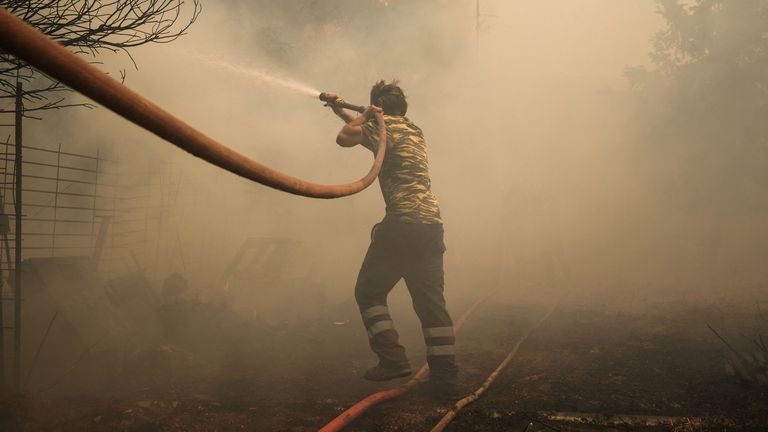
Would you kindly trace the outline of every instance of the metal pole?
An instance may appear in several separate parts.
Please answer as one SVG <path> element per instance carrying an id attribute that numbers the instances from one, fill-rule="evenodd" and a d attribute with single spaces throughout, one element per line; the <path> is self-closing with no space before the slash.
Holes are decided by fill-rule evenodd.
<path id="1" fill-rule="evenodd" d="M 2 368 L 0 368 L 2 372 L 2 377 L 0 381 L 2 384 L 2 390 L 4 391 L 10 387 L 6 371 L 10 370 L 7 366 L 10 362 L 6 363 L 6 353 L 8 352 L 6 349 L 5 333 L 6 329 L 6 318 L 4 314 L 2 320 L 3 326 L 0 330 L 0 333 L 3 333 L 2 342 L 2 348 L 0 352 L 2 355 Z M 9 281 L 10 279 L 11 266 L 10 245 L 7 233 L 2 233 L 2 248 L 5 254 L 6 265 L 8 265 L 3 269 L 8 271 Z M 0 303 L 4 309 L 6 301 L 10 299 L 11 291 L 9 288 L 8 292 L 9 298 L 4 297 Z M 2 257 L 0 257 L 0 262 L 2 262 Z M 1 275 L 4 272 L 0 272 Z"/>
<path id="2" fill-rule="evenodd" d="M 20 392 L 21 360 L 21 312 L 22 290 L 21 262 L 22 254 L 21 248 L 22 232 L 22 133 L 23 111 L 23 86 L 21 81 L 17 81 L 16 86 L 15 141 L 15 256 L 14 283 L 15 287 L 14 298 L 14 388 Z"/>
<path id="3" fill-rule="evenodd" d="M 59 192 L 60 178 L 61 156 L 61 143 L 59 143 L 57 153 L 56 176 L 55 193 L 54 198 L 53 221 L 53 225 L 51 247 L 51 257 L 55 257 L 56 243 L 57 215 L 58 211 L 58 202 Z"/>
<path id="4" fill-rule="evenodd" d="M 5 301 L 5 283 L 3 282 L 2 249 L 2 245 L 8 246 L 7 231 L 9 229 L 8 218 L 4 213 L 5 209 L 4 200 L 4 196 L 0 192 L 0 215 L 2 226 L 0 229 L 0 235 L 3 241 L 0 245 L 0 395 L 4 394 L 6 390 L 6 376 L 5 357 L 6 353 L 5 346 L 5 319 L 4 315 Z"/>
<path id="5" fill-rule="evenodd" d="M 476 54 L 479 59 L 480 47 L 480 0 L 476 0 Z"/>
<path id="6" fill-rule="evenodd" d="M 10 254 L 10 247 L 8 237 L 10 230 L 10 221 L 5 209 L 6 189 L 0 192 L 0 220 L 2 226 L 0 229 L 0 237 L 3 241 L 0 245 L 0 280 L 0 312 L 0 395 L 5 394 L 9 387 L 8 383 L 6 355 L 8 351 L 6 345 L 6 326 L 6 317 L 5 313 L 6 297 L 6 285 L 5 281 L 10 280 L 11 263 Z M 2 181 L 6 184 L 8 172 L 9 150 L 9 145 L 5 145 L 3 152 L 3 165 L 2 169 L 3 175 Z M 3 252 L 7 262 L 3 265 Z M 8 297 L 11 297 L 11 290 L 8 288 Z M 7 278 L 4 270 L 8 271 Z"/>
<path id="7" fill-rule="evenodd" d="M 101 259 L 101 255 L 103 250 L 103 241 L 101 233 L 97 239 L 95 236 L 96 212 L 97 196 L 99 192 L 99 181 L 100 153 L 97 148 L 96 154 L 95 171 L 95 175 L 93 193 L 93 198 L 91 212 L 91 242 L 92 240 L 94 245 L 93 258 L 93 263 L 94 269 L 98 271 L 99 263 Z M 105 222 L 105 217 L 102 221 L 102 227 Z"/>
<path id="8" fill-rule="evenodd" d="M 95 169 L 94 190 L 93 195 L 92 208 L 91 235 L 94 236 L 95 232 L 96 212 L 97 202 L 99 190 L 99 180 L 100 156 L 100 152 L 97 148 L 96 155 Z"/>

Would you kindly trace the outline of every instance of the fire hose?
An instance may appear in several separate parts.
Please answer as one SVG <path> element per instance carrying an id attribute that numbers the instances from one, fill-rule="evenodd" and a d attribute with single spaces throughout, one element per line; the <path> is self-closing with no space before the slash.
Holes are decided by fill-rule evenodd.
<path id="1" fill-rule="evenodd" d="M 0 49 L 66 85 L 128 120 L 176 146 L 207 162 L 240 176 L 269 187 L 293 194 L 315 198 L 338 198 L 354 194 L 368 187 L 379 174 L 386 150 L 386 130 L 382 115 L 376 114 L 378 125 L 378 147 L 374 163 L 368 173 L 359 180 L 344 184 L 326 185 L 309 182 L 275 170 L 247 157 L 207 136 L 91 65 L 22 20 L 16 17 L 4 8 L 0 7 Z"/>

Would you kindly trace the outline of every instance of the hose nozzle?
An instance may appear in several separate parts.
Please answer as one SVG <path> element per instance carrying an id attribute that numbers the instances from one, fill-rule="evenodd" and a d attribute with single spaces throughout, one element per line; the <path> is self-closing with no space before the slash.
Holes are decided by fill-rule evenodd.
<path id="1" fill-rule="evenodd" d="M 352 110 L 361 113 L 365 112 L 365 107 L 361 106 L 353 105 L 346 102 L 341 98 L 336 96 L 329 96 L 327 92 L 322 92 L 319 96 L 320 100 L 326 103 L 326 106 L 330 105 Z"/>

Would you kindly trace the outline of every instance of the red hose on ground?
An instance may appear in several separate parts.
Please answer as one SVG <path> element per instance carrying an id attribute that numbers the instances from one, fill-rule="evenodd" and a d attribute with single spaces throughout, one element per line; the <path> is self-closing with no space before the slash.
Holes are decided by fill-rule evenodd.
<path id="1" fill-rule="evenodd" d="M 358 402 L 321 428 L 318 432 L 333 432 L 340 431 L 370 408 L 382 402 L 402 395 L 406 393 L 416 386 L 427 374 L 429 370 L 428 365 L 425 363 L 415 375 L 406 383 L 394 388 L 372 394 Z M 454 324 L 454 331 L 458 332 L 468 317 L 477 307 L 477 306 L 489 296 L 484 296 L 471 305 L 464 313 Z"/>

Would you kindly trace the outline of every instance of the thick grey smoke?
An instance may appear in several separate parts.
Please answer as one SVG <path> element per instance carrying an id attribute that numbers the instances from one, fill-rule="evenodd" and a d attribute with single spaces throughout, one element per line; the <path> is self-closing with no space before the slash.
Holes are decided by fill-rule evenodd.
<path id="1" fill-rule="evenodd" d="M 312 181 L 332 183 L 355 179 L 365 173 L 373 157 L 366 150 L 337 148 L 333 140 L 342 123 L 318 102 L 239 72 L 247 70 L 343 95 L 351 103 L 366 104 L 370 84 L 379 79 L 399 78 L 410 99 L 409 116 L 426 131 L 433 182 L 446 222 L 448 297 L 469 296 L 494 288 L 513 291 L 574 290 L 644 296 L 673 287 L 679 291 L 764 280 L 751 227 L 765 233 L 765 225 L 751 217 L 721 245 L 714 265 L 708 249 L 707 223 L 697 220 L 695 212 L 669 211 L 658 197 L 665 189 L 654 177 L 654 167 L 664 167 L 665 156 L 646 145 L 634 95 L 622 71 L 629 65 L 649 65 L 650 38 L 662 26 L 652 1 L 483 2 L 478 51 L 474 2 L 435 1 L 347 2 L 261 1 L 209 2 L 189 35 L 170 45 L 144 47 L 134 53 L 140 70 L 131 70 L 125 58 L 109 58 L 105 66 L 112 73 L 128 67 L 127 84 L 220 141 L 268 165 Z M 193 288 L 206 297 L 216 297 L 221 274 L 247 237 L 287 237 L 305 242 L 307 269 L 324 284 L 328 302 L 349 299 L 371 226 L 383 216 L 383 204 L 376 185 L 358 195 L 335 201 L 314 201 L 282 194 L 215 170 L 104 111 L 66 111 L 40 126 L 43 131 L 55 123 L 65 144 L 87 148 L 97 146 L 130 159 L 171 161 L 179 167 L 183 192 L 196 197 L 180 209 L 173 239 L 160 245 L 153 277 L 158 283 L 171 272 L 186 270 Z M 188 268 L 180 269 L 177 253 L 184 253 Z"/>

